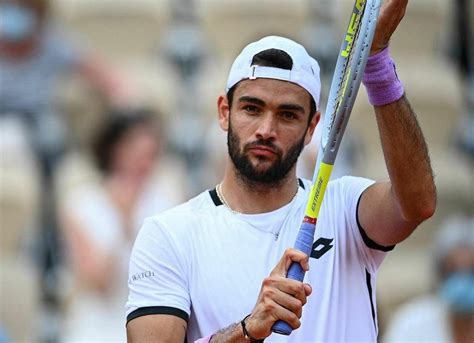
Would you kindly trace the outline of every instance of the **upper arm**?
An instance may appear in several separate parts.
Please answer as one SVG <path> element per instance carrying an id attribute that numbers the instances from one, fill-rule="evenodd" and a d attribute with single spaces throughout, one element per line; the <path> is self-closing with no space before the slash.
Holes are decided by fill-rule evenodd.
<path id="1" fill-rule="evenodd" d="M 168 332 L 168 323 L 177 333 L 179 329 L 184 332 L 186 327 L 185 323 L 189 317 L 191 304 L 188 288 L 188 268 L 186 264 L 186 254 L 182 252 L 181 248 L 186 249 L 185 243 L 181 236 L 175 237 L 154 219 L 150 218 L 146 220 L 137 237 L 130 259 L 129 278 L 128 282 L 129 292 L 126 308 L 128 322 L 127 329 L 129 336 L 141 338 L 145 335 L 150 335 L 160 333 L 160 342 L 166 342 L 164 334 Z M 176 241 L 178 238 L 183 246 L 179 247 Z M 138 332 L 142 327 L 146 326 L 142 333 Z M 150 324 L 148 329 L 146 323 Z"/>
<path id="2" fill-rule="evenodd" d="M 132 343 L 139 342 L 175 343 L 181 343 L 185 342 L 187 324 L 185 320 L 177 316 L 171 315 L 146 315 L 131 320 L 127 325 L 127 341 Z"/>
<path id="3" fill-rule="evenodd" d="M 420 222 L 409 222 L 404 220 L 401 213 L 400 208 L 393 193 L 390 182 L 377 182 L 366 189 L 361 196 L 357 214 L 362 228 L 368 237 L 376 243 L 383 246 L 394 245 L 404 240 L 412 233 Z"/>

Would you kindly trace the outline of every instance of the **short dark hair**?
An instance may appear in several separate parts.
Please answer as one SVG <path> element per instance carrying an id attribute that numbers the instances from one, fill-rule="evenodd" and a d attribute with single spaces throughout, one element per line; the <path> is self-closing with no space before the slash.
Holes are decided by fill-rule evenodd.
<path id="1" fill-rule="evenodd" d="M 291 57 L 284 51 L 279 49 L 268 49 L 258 53 L 254 56 L 252 60 L 251 65 L 255 65 L 267 67 L 271 67 L 283 69 L 287 70 L 291 70 L 293 66 L 293 61 Z M 308 121 L 309 123 L 317 110 L 315 101 L 310 94 L 310 112 Z M 238 83 L 231 87 L 227 93 L 227 99 L 230 107 L 231 107 L 235 90 Z"/>
<path id="2" fill-rule="evenodd" d="M 93 143 L 92 150 L 93 155 L 96 165 L 102 174 L 107 174 L 112 169 L 112 156 L 115 148 L 130 130 L 140 125 L 146 125 L 155 124 L 157 115 L 152 110 L 144 109 L 135 109 L 131 110 L 112 110 L 107 117 L 109 118 L 100 130 L 96 138 Z"/>

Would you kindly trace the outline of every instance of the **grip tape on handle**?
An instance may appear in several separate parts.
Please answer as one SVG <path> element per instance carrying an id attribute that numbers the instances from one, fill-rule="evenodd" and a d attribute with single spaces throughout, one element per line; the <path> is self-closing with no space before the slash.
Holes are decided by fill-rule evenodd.
<path id="1" fill-rule="evenodd" d="M 303 252 L 309 256 L 311 252 L 312 248 L 314 234 L 316 221 L 313 219 L 306 216 L 300 228 L 297 238 L 295 242 L 295 249 L 299 250 Z M 287 277 L 294 280 L 303 281 L 305 273 L 300 264 L 293 262 L 288 270 Z M 279 320 L 273 325 L 272 330 L 273 332 L 285 335 L 289 335 L 293 330 L 290 325 L 283 321 Z"/>

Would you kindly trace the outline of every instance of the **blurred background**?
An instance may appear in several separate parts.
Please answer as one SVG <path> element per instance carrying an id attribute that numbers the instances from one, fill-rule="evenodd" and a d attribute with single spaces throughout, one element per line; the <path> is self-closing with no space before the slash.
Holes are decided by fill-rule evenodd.
<path id="1" fill-rule="evenodd" d="M 336 58 L 353 0 L 333 0 L 0 0 L 0 342 L 125 341 L 124 319 L 128 255 L 143 218 L 163 210 L 215 186 L 223 174 L 227 136 L 217 127 L 216 98 L 223 91 L 231 61 L 247 43 L 269 34 L 285 35 L 302 43 L 321 64 L 324 100 L 327 95 Z M 439 196 L 437 213 L 388 256 L 380 272 L 377 289 L 380 336 L 383 341 L 403 339 L 392 334 L 401 310 L 424 296 L 448 304 L 449 317 L 462 319 L 459 327 L 473 329 L 474 227 L 474 103 L 473 2 L 468 0 L 412 0 L 404 20 L 392 40 L 391 48 L 398 72 L 424 132 L 429 148 Z M 379 180 L 387 177 L 373 113 L 362 86 L 336 166 L 336 175 L 359 175 Z M 301 177 L 311 178 L 318 144 L 306 148 L 297 170 Z M 464 271 L 464 291 L 449 297 L 445 281 Z M 439 248 L 439 241 L 450 242 L 441 232 L 461 232 L 447 247 Z M 426 327 L 444 327 L 442 315 Z M 455 331 L 446 324 L 449 340 L 455 341 Z M 451 258 L 451 251 L 468 251 L 461 257 Z M 463 310 L 457 312 L 454 297 Z M 417 308 L 428 309 L 422 302 Z"/>

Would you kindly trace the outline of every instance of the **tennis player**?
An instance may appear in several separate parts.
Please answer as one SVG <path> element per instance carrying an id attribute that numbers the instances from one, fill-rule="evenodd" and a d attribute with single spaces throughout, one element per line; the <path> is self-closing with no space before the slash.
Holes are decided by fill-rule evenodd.
<path id="1" fill-rule="evenodd" d="M 320 90 L 319 67 L 302 46 L 282 37 L 266 37 L 247 46 L 235 60 L 229 74 L 226 94 L 219 96 L 217 103 L 219 125 L 227 132 L 229 157 L 223 181 L 214 188 L 175 208 L 146 220 L 138 236 L 131 256 L 127 310 L 127 333 L 130 342 L 297 342 L 344 342 L 353 341 L 376 342 L 378 333 L 375 292 L 375 281 L 378 269 L 387 252 L 410 235 L 420 223 L 435 212 L 436 194 L 427 148 L 422 133 L 404 92 L 388 50 L 389 39 L 405 13 L 408 0 L 388 0 L 382 9 L 364 78 L 370 101 L 374 107 L 390 181 L 380 182 L 347 176 L 329 183 L 321 210 L 311 257 L 292 249 L 304 213 L 311 182 L 296 178 L 295 164 L 303 147 L 309 143 L 320 116 L 318 109 Z M 307 271 L 304 283 L 284 278 L 291 261 L 299 263 Z M 296 329 L 289 337 L 271 333 L 272 325 L 280 318 Z"/>

